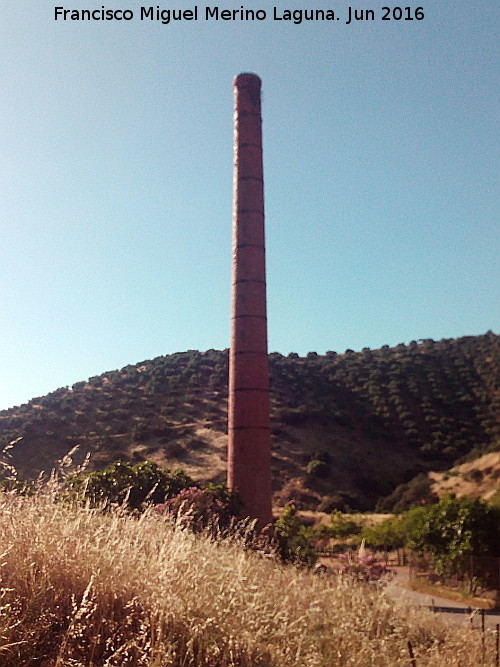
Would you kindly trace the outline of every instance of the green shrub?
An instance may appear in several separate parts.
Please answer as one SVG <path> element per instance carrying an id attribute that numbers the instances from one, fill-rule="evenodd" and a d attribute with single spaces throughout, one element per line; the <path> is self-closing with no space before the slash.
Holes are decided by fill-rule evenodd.
<path id="1" fill-rule="evenodd" d="M 343 511 L 346 506 L 345 497 L 343 493 L 338 493 L 334 495 L 324 496 L 318 506 L 317 510 L 321 512 L 329 513 L 335 510 Z"/>
<path id="2" fill-rule="evenodd" d="M 146 419 L 142 418 L 136 418 L 135 422 L 132 428 L 132 437 L 134 441 L 140 442 L 146 440 L 148 435 L 148 427 Z"/>
<path id="3" fill-rule="evenodd" d="M 327 477 L 330 471 L 331 456 L 327 451 L 313 453 L 306 466 L 306 471 L 309 476 L 323 478 Z"/>
<path id="4" fill-rule="evenodd" d="M 306 467 L 306 471 L 308 475 L 315 477 L 323 478 L 327 477 L 329 472 L 329 468 L 328 464 L 323 461 L 316 459 L 312 459 L 307 463 Z"/>
<path id="5" fill-rule="evenodd" d="M 406 543 L 406 536 L 407 526 L 402 516 L 396 516 L 388 519 L 379 524 L 373 526 L 365 527 L 362 532 L 362 536 L 367 546 L 376 549 L 383 549 L 394 550 L 402 548 Z"/>
<path id="6" fill-rule="evenodd" d="M 441 498 L 437 504 L 421 509 L 421 518 L 409 529 L 407 541 L 409 547 L 420 553 L 429 553 L 433 558 L 438 574 L 450 574 L 452 570 L 461 567 L 461 558 L 471 555 L 500 557 L 500 510 L 487 504 L 479 499 L 467 497 L 456 498 L 448 495 Z"/>
<path id="7" fill-rule="evenodd" d="M 483 477 L 483 471 L 479 469 L 473 469 L 463 474 L 463 478 L 467 481 L 473 482 L 475 483 L 479 483 L 482 481 Z"/>
<path id="8" fill-rule="evenodd" d="M 307 528 L 301 524 L 298 516 L 296 507 L 292 503 L 285 506 L 281 515 L 274 525 L 274 531 L 278 554 L 283 561 L 288 561 L 309 566 L 310 567 L 315 563 L 317 558 L 316 553 L 309 539 Z"/>
<path id="9" fill-rule="evenodd" d="M 437 504 L 415 507 L 378 525 L 362 530 L 367 545 L 376 548 L 384 547 L 394 549 L 406 546 L 421 555 L 428 554 L 432 559 L 436 572 L 441 575 L 449 575 L 455 573 L 461 576 L 467 574 L 468 555 L 496 557 L 500 556 L 500 509 L 486 504 L 481 500 L 467 497 L 457 498 L 449 495 L 441 498 Z"/>
<path id="10" fill-rule="evenodd" d="M 362 526 L 351 517 L 348 516 L 337 510 L 333 510 L 330 514 L 330 524 L 328 527 L 328 531 L 331 537 L 340 539 L 361 534 Z"/>
<path id="11" fill-rule="evenodd" d="M 137 510 L 141 509 L 145 503 L 158 504 L 176 495 L 182 490 L 197 485 L 184 471 L 177 470 L 173 472 L 161 468 L 153 462 L 146 461 L 134 464 L 118 462 L 103 471 L 78 474 L 70 477 L 65 481 L 69 488 L 96 503 L 105 501 L 115 504 L 126 504 L 129 508 Z"/>

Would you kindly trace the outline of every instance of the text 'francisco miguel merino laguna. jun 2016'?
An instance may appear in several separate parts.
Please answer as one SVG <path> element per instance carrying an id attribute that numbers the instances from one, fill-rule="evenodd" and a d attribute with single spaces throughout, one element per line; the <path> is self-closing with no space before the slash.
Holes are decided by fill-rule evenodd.
<path id="1" fill-rule="evenodd" d="M 340 10 L 330 7 L 322 9 L 284 8 L 274 7 L 270 10 L 247 8 L 242 5 L 238 8 L 226 8 L 218 6 L 194 6 L 190 8 L 163 8 L 159 6 L 143 6 L 132 9 L 109 9 L 103 5 L 92 9 L 73 9 L 62 6 L 54 7 L 54 21 L 131 21 L 135 20 L 156 22 L 166 25 L 180 21 L 220 21 L 225 22 L 258 21 L 289 21 L 297 25 L 305 21 L 341 21 L 347 25 L 360 22 L 383 21 L 422 21 L 425 16 L 423 7 L 397 6 L 386 6 L 375 8 L 358 8 L 350 6 L 344 7 Z"/>

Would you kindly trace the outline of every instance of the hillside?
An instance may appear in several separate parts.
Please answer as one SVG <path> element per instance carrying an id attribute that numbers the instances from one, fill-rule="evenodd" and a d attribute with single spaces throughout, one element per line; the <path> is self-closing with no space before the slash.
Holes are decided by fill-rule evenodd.
<path id="1" fill-rule="evenodd" d="M 307 356 L 270 354 L 273 449 L 273 483 L 278 504 L 293 497 L 302 507 L 369 509 L 417 474 L 449 469 L 463 457 L 497 450 L 500 442 L 500 337 L 490 332 L 484 335 L 434 341 L 426 340 L 373 350 L 330 352 L 323 356 L 311 352 Z M 79 446 L 77 461 L 90 452 L 90 467 L 96 470 L 118 459 L 136 461 L 150 459 L 169 468 L 181 467 L 200 480 L 224 480 L 225 474 L 227 387 L 227 351 L 210 350 L 206 352 L 190 351 L 169 355 L 111 371 L 31 400 L 28 404 L 0 412 L 0 447 L 19 437 L 23 438 L 11 449 L 14 464 L 24 478 L 48 470 L 75 445 Z"/>
<path id="2" fill-rule="evenodd" d="M 481 498 L 490 503 L 500 505 L 500 451 L 495 451 L 459 465 L 455 466 L 448 471 L 442 472 L 430 472 L 429 477 L 431 481 L 431 490 L 438 498 L 447 493 L 452 493 L 458 497 L 466 495 Z"/>

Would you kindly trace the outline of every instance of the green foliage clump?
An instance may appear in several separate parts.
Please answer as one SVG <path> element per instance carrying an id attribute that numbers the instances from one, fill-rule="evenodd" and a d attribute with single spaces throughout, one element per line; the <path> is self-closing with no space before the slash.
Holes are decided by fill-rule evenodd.
<path id="1" fill-rule="evenodd" d="M 408 547 L 420 555 L 430 555 L 438 575 L 465 574 L 467 570 L 466 558 L 470 555 L 500 557 L 500 508 L 489 505 L 481 500 L 468 497 L 458 498 L 448 495 L 441 498 L 438 503 L 428 506 L 415 507 L 378 525 L 363 530 L 363 536 L 370 547 L 396 549 L 403 547 Z"/>
<path id="2" fill-rule="evenodd" d="M 66 482 L 69 488 L 94 502 L 106 502 L 116 504 L 125 504 L 131 509 L 140 510 L 146 502 L 156 505 L 176 495 L 182 490 L 196 485 L 193 479 L 179 469 L 173 472 L 161 468 L 153 462 L 146 461 L 135 464 L 116 462 L 108 468 L 102 471 L 77 474 L 68 478 Z"/>
<path id="3" fill-rule="evenodd" d="M 147 419 L 143 418 L 136 419 L 132 428 L 132 437 L 135 441 L 140 442 L 146 440 L 148 433 L 148 428 Z"/>
<path id="4" fill-rule="evenodd" d="M 333 549 L 345 548 L 347 544 L 351 544 L 359 542 L 358 536 L 362 533 L 362 523 L 351 516 L 335 509 L 330 514 L 328 524 L 322 523 L 316 525 L 310 529 L 310 538 L 316 542 L 317 548 L 330 548 L 329 541 L 331 539 L 337 540 L 338 544 Z"/>
<path id="5" fill-rule="evenodd" d="M 311 567 L 316 562 L 317 558 L 314 548 L 310 542 L 308 529 L 300 523 L 296 507 L 292 504 L 287 504 L 282 513 L 275 523 L 274 527 L 274 531 L 278 554 L 283 561 L 287 561 L 305 565 Z"/>
<path id="6" fill-rule="evenodd" d="M 380 524 L 363 527 L 362 536 L 367 546 L 376 549 L 381 549 L 396 550 L 404 547 L 408 545 L 408 541 L 416 526 L 422 520 L 427 508 L 423 507 L 417 507 L 411 509 L 404 513 L 387 519 Z"/>
<path id="7" fill-rule="evenodd" d="M 306 470 L 307 474 L 314 477 L 318 477 L 323 478 L 327 477 L 329 472 L 329 468 L 327 464 L 323 461 L 317 459 L 313 459 L 308 462 L 306 466 Z"/>
<path id="8" fill-rule="evenodd" d="M 429 553 L 433 559 L 438 574 L 449 574 L 462 557 L 473 554 L 477 556 L 500 556 L 500 510 L 487 504 L 479 499 L 467 497 L 456 498 L 449 495 L 441 498 L 439 502 L 423 510 L 420 521 L 416 522 L 408 537 L 408 545 L 419 553 Z"/>
<path id="9" fill-rule="evenodd" d="M 332 495 L 324 496 L 318 506 L 317 510 L 321 512 L 330 513 L 335 510 L 345 513 L 349 512 L 358 504 L 359 500 L 357 494 L 346 491 L 341 491 Z"/>
<path id="10" fill-rule="evenodd" d="M 313 454 L 306 466 L 306 471 L 308 475 L 314 477 L 325 478 L 329 475 L 330 471 L 330 466 L 331 458 L 328 452 L 321 452 Z"/>
<path id="11" fill-rule="evenodd" d="M 494 452 L 500 451 L 500 438 L 496 438 L 495 440 L 489 443 L 473 447 L 466 455 L 457 460 L 457 464 L 469 462 L 484 455 L 489 453 Z"/>
<path id="12" fill-rule="evenodd" d="M 346 515 L 337 510 L 333 510 L 330 514 L 329 520 L 330 524 L 327 528 L 330 536 L 334 538 L 341 539 L 361 534 L 362 528 L 360 523 L 348 515 Z"/>
<path id="13" fill-rule="evenodd" d="M 500 489 L 498 489 L 494 494 L 494 495 L 489 498 L 489 504 L 494 507 L 498 508 L 500 511 Z"/>

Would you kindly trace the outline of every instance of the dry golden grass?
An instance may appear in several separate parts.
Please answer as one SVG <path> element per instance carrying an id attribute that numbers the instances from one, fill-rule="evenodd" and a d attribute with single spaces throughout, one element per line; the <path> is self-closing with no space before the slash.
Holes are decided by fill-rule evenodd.
<path id="1" fill-rule="evenodd" d="M 458 497 L 466 496 L 479 497 L 490 502 L 500 491 L 500 451 L 488 453 L 471 461 L 453 467 L 446 473 L 434 472 L 428 473 L 432 483 L 431 490 L 440 497 L 447 493 L 453 493 Z"/>
<path id="2" fill-rule="evenodd" d="M 119 511 L 100 512 L 88 507 L 71 507 L 55 501 L 49 492 L 41 492 L 30 499 L 0 492 L 0 664 L 4 667 L 39 665 L 46 667 L 146 666 L 151 667 L 199 665 L 216 666 L 392 666 L 410 666 L 407 642 L 411 641 L 418 667 L 465 667 L 481 664 L 481 636 L 467 627 L 452 629 L 431 614 L 397 606 L 377 591 L 332 577 L 321 576 L 280 565 L 271 558 L 244 550 L 238 540 L 216 541 L 177 529 L 152 511 L 136 519 Z M 493 666 L 493 649 L 484 664 Z M 487 636 L 490 648 L 494 638 Z"/>

